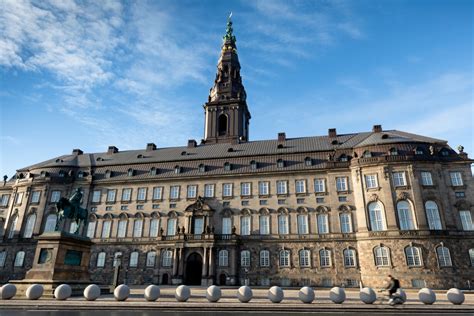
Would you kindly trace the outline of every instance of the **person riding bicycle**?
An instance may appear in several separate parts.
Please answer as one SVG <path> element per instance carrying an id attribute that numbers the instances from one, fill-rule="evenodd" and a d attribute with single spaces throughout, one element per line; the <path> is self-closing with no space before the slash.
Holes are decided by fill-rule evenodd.
<path id="1" fill-rule="evenodd" d="M 393 294 L 395 294 L 400 287 L 400 283 L 398 279 L 395 279 L 392 275 L 388 275 L 389 284 L 388 285 L 386 288 L 388 290 L 390 299 L 393 299 Z"/>

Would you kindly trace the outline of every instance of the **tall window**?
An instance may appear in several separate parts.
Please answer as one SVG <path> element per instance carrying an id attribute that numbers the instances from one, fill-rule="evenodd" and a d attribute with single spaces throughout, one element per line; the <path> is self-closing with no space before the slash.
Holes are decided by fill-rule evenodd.
<path id="1" fill-rule="evenodd" d="M 356 260 L 355 258 L 356 254 L 354 249 L 345 249 L 343 252 L 344 262 L 344 266 L 347 267 L 355 267 L 356 265 Z"/>
<path id="2" fill-rule="evenodd" d="M 23 267 L 25 255 L 25 252 L 23 251 L 18 251 L 16 254 L 14 262 L 14 267 Z"/>
<path id="3" fill-rule="evenodd" d="M 277 186 L 277 194 L 281 195 L 285 194 L 288 194 L 287 185 L 287 181 L 278 181 L 276 182 Z"/>
<path id="4" fill-rule="evenodd" d="M 133 237 L 142 237 L 143 223 L 143 219 L 135 219 L 134 222 Z"/>
<path id="5" fill-rule="evenodd" d="M 7 252 L 4 250 L 5 251 L 0 251 L 0 267 L 4 267 L 5 265 Z"/>
<path id="6" fill-rule="evenodd" d="M 395 187 L 405 186 L 407 185 L 406 181 L 405 172 L 394 172 L 392 173 L 393 183 Z"/>
<path id="7" fill-rule="evenodd" d="M 474 225 L 472 220 L 471 213 L 469 210 L 460 210 L 459 213 L 463 230 L 466 231 L 470 231 L 474 230 Z"/>
<path id="8" fill-rule="evenodd" d="M 115 252 L 114 255 L 113 263 L 113 267 L 117 267 L 122 261 L 122 252 Z"/>
<path id="9" fill-rule="evenodd" d="M 348 177 L 336 177 L 336 190 L 339 192 L 344 191 L 348 191 L 347 178 Z"/>
<path id="10" fill-rule="evenodd" d="M 270 265 L 270 255 L 268 250 L 261 250 L 260 253 L 260 266 L 263 267 L 269 267 Z"/>
<path id="11" fill-rule="evenodd" d="M 99 268 L 101 268 L 105 266 L 106 253 L 104 252 L 100 252 L 97 257 L 97 262 L 96 266 Z"/>
<path id="12" fill-rule="evenodd" d="M 158 218 L 152 218 L 150 222 L 149 235 L 149 237 L 157 237 L 158 235 L 160 224 L 160 219 Z"/>
<path id="13" fill-rule="evenodd" d="M 378 246 L 374 248 L 374 252 L 375 264 L 377 266 L 389 266 L 390 261 L 389 254 L 389 249 L 386 247 L 382 246 Z"/>
<path id="14" fill-rule="evenodd" d="M 196 198 L 197 196 L 197 185 L 188 185 L 187 190 L 187 198 Z"/>
<path id="15" fill-rule="evenodd" d="M 260 235 L 268 235 L 270 232 L 269 225 L 270 227 L 270 217 L 267 215 L 261 215 L 259 218 L 259 225 Z"/>
<path id="16" fill-rule="evenodd" d="M 222 220 L 222 234 L 231 234 L 232 227 L 231 218 L 229 217 L 223 217 Z"/>
<path id="17" fill-rule="evenodd" d="M 146 267 L 154 267 L 155 265 L 156 257 L 156 253 L 155 251 L 151 251 L 147 253 L 146 260 Z"/>
<path id="18" fill-rule="evenodd" d="M 41 194 L 41 191 L 32 191 L 31 196 L 31 203 L 39 203 Z"/>
<path id="19" fill-rule="evenodd" d="M 439 212 L 437 204 L 433 201 L 426 201 L 425 206 L 426 214 L 429 227 L 430 230 L 441 230 L 442 226 Z"/>
<path id="20" fill-rule="evenodd" d="M 228 265 L 228 251 L 226 250 L 220 250 L 219 253 L 219 266 L 222 267 L 227 267 Z"/>
<path id="21" fill-rule="evenodd" d="M 202 234 L 204 231 L 204 218 L 202 217 L 196 217 L 195 215 L 194 219 L 193 234 L 198 235 Z"/>
<path id="22" fill-rule="evenodd" d="M 126 188 L 122 190 L 122 201 L 129 201 L 131 200 L 131 196 L 132 190 L 131 188 Z"/>
<path id="23" fill-rule="evenodd" d="M 233 187 L 232 183 L 224 183 L 222 193 L 223 197 L 232 197 L 233 195 Z"/>
<path id="24" fill-rule="evenodd" d="M 251 228 L 250 225 L 251 220 L 250 216 L 245 216 L 241 217 L 241 235 L 250 235 Z"/>
<path id="25" fill-rule="evenodd" d="M 309 267 L 311 266 L 310 261 L 310 251 L 305 249 L 299 251 L 299 261 L 300 267 Z"/>
<path id="26" fill-rule="evenodd" d="M 46 219 L 45 228 L 44 227 L 44 232 L 52 232 L 55 230 L 57 222 L 57 215 L 55 214 L 49 214 Z"/>
<path id="27" fill-rule="evenodd" d="M 51 196 L 51 202 L 54 203 L 59 201 L 61 196 L 61 191 L 52 191 Z"/>
<path id="28" fill-rule="evenodd" d="M 2 196 L 1 194 L 1 199 L 0 206 L 4 207 L 8 206 L 10 195 L 8 194 L 3 194 Z"/>
<path id="29" fill-rule="evenodd" d="M 34 228 L 36 221 L 36 214 L 33 213 L 28 216 L 23 234 L 23 238 L 31 238 L 33 234 Z"/>
<path id="30" fill-rule="evenodd" d="M 433 184 L 433 182 L 431 172 L 423 171 L 422 170 L 421 175 L 422 185 L 427 186 L 432 186 Z"/>
<path id="31" fill-rule="evenodd" d="M 138 265 L 138 261 L 139 253 L 136 251 L 135 251 L 131 253 L 130 256 L 129 266 L 132 267 L 137 267 Z"/>
<path id="32" fill-rule="evenodd" d="M 8 235 L 8 239 L 12 239 L 14 236 L 15 232 L 15 228 L 17 224 L 18 220 L 18 215 L 14 215 L 13 220 L 11 222 Z"/>
<path id="33" fill-rule="evenodd" d="M 241 266 L 244 267 L 249 267 L 250 265 L 250 251 L 246 250 L 242 250 L 244 251 L 241 251 Z"/>
<path id="34" fill-rule="evenodd" d="M 176 218 L 168 218 L 167 227 L 167 236 L 174 236 L 176 233 L 176 227 L 177 223 Z"/>
<path id="35" fill-rule="evenodd" d="M 106 202 L 115 202 L 116 196 L 116 190 L 114 189 L 109 189 L 107 192 L 107 197 Z"/>
<path id="36" fill-rule="evenodd" d="M 153 190 L 153 195 L 152 199 L 155 200 L 162 200 L 163 196 L 163 187 L 154 187 Z"/>
<path id="37" fill-rule="evenodd" d="M 102 230 L 101 234 L 101 238 L 106 238 L 110 237 L 111 227 L 112 220 L 106 220 L 104 221 L 103 222 Z"/>
<path id="38" fill-rule="evenodd" d="M 288 215 L 284 214 L 282 214 L 278 216 L 278 230 L 279 234 L 289 234 L 289 228 Z"/>
<path id="39" fill-rule="evenodd" d="M 140 201 L 145 201 L 146 199 L 147 192 L 147 188 L 143 187 L 144 188 L 138 188 L 137 195 L 137 200 Z"/>
<path id="40" fill-rule="evenodd" d="M 101 197 L 101 190 L 94 190 L 92 196 L 92 202 L 95 203 L 100 203 Z"/>
<path id="41" fill-rule="evenodd" d="M 451 267 L 452 265 L 452 263 L 449 249 L 448 248 L 443 246 L 440 246 L 436 248 L 437 258 L 438 256 L 438 262 L 440 267 Z"/>
<path id="42" fill-rule="evenodd" d="M 380 202 L 373 202 L 368 205 L 370 223 L 370 227 L 372 231 L 381 231 L 386 230 L 385 214 L 383 206 Z"/>
<path id="43" fill-rule="evenodd" d="M 78 227 L 78 223 L 75 221 L 71 221 L 70 224 L 69 229 L 69 233 L 73 234 L 77 231 Z"/>
<path id="44" fill-rule="evenodd" d="M 89 221 L 87 225 L 87 230 L 86 237 L 90 238 L 94 238 L 95 237 L 96 221 Z"/>
<path id="45" fill-rule="evenodd" d="M 405 252 L 407 264 L 409 266 L 415 267 L 420 266 L 422 265 L 421 250 L 420 248 L 412 246 L 409 246 L 405 248 Z"/>
<path id="46" fill-rule="evenodd" d="M 126 219 L 121 219 L 123 220 L 119 220 L 118 224 L 117 235 L 118 238 L 122 238 L 126 237 L 127 232 L 128 220 Z"/>
<path id="47" fill-rule="evenodd" d="M 366 188 L 370 189 L 371 188 L 377 188 L 378 186 L 377 179 L 377 175 L 375 174 L 371 174 L 369 175 L 365 175 Z"/>
<path id="48" fill-rule="evenodd" d="M 259 195 L 269 195 L 269 182 L 267 181 L 260 181 L 259 184 Z"/>
<path id="49" fill-rule="evenodd" d="M 279 263 L 280 267 L 289 267 L 290 265 L 290 251 L 288 250 L 281 250 L 279 254 Z"/>
<path id="50" fill-rule="evenodd" d="M 207 197 L 214 197 L 214 193 L 215 189 L 214 191 L 215 185 L 213 184 L 205 184 L 204 189 L 204 196 Z"/>
<path id="51" fill-rule="evenodd" d="M 171 250 L 166 250 L 163 252 L 162 261 L 162 266 L 165 267 L 171 267 L 172 265 L 173 254 Z"/>
<path id="52" fill-rule="evenodd" d="M 450 177 L 452 186 L 461 186 L 463 185 L 463 181 L 462 177 L 461 172 L 450 172 Z"/>
<path id="53" fill-rule="evenodd" d="M 170 189 L 170 199 L 179 199 L 180 195 L 180 186 L 171 186 Z"/>
<path id="54" fill-rule="evenodd" d="M 295 185 L 295 192 L 298 193 L 306 193 L 306 180 L 296 180 Z"/>
<path id="55" fill-rule="evenodd" d="M 308 226 L 308 215 L 304 214 L 301 214 L 297 216 L 298 230 L 298 234 L 307 234 L 309 233 Z"/>
<path id="56" fill-rule="evenodd" d="M 415 223 L 414 220 L 414 216 L 410 203 L 407 201 L 399 201 L 397 204 L 397 210 L 400 227 L 401 230 L 411 230 L 416 229 Z"/>
<path id="57" fill-rule="evenodd" d="M 314 191 L 317 193 L 322 193 L 326 191 L 325 188 L 325 180 L 323 179 L 315 179 L 314 182 Z"/>
<path id="58" fill-rule="evenodd" d="M 352 233 L 352 227 L 351 214 L 349 213 L 342 213 L 339 215 L 340 219 L 341 232 L 344 233 Z"/>
<path id="59" fill-rule="evenodd" d="M 319 253 L 320 255 L 320 266 L 323 267 L 330 267 L 331 265 L 331 255 L 330 250 L 326 249 L 321 249 Z"/>
<path id="60" fill-rule="evenodd" d="M 318 229 L 318 233 L 321 234 L 325 234 L 329 233 L 329 229 L 328 216 L 327 214 L 318 214 L 317 217 Z"/>
<path id="61" fill-rule="evenodd" d="M 469 255 L 471 266 L 472 267 L 474 267 L 474 248 L 470 248 L 472 249 L 469 249 Z"/>
<path id="62" fill-rule="evenodd" d="M 245 183 L 241 183 L 241 195 L 244 196 L 248 196 L 252 195 L 251 188 L 251 183 L 249 182 L 243 182 Z"/>

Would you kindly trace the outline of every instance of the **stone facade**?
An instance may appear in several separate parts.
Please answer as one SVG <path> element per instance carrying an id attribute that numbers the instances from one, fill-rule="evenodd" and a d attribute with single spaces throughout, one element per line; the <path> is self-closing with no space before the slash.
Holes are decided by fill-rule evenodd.
<path id="1" fill-rule="evenodd" d="M 338 135 L 336 129 L 329 129 L 327 136 L 288 138 L 281 132 L 275 140 L 248 141 L 249 116 L 232 29 L 228 27 L 215 82 L 205 107 L 206 133 L 201 144 L 191 139 L 185 147 L 159 148 L 150 142 L 144 150 L 122 152 L 112 145 L 103 153 L 86 154 L 79 150 L 17 171 L 16 175 L 0 185 L 0 266 L 0 282 L 23 278 L 32 265 L 37 242 L 34 238 L 55 226 L 55 203 L 60 196 L 68 197 L 79 187 L 83 192 L 83 207 L 90 211 L 89 223 L 80 229 L 82 235 L 90 237 L 93 242 L 89 271 L 93 282 L 112 284 L 115 263 L 120 260 L 122 266 L 119 279 L 129 284 L 236 284 L 296 286 L 358 286 L 361 281 L 365 286 L 380 287 L 389 273 L 400 279 L 403 287 L 464 288 L 474 281 L 474 185 L 471 169 L 472 160 L 460 148 L 457 153 L 445 141 L 374 126 L 371 132 Z M 69 230 L 71 224 L 67 221 L 62 225 Z"/>

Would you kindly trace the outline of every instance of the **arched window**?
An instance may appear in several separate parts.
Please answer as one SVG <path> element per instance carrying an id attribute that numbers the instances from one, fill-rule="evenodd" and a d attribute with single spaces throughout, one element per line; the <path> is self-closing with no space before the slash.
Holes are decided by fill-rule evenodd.
<path id="1" fill-rule="evenodd" d="M 355 267 L 356 265 L 356 253 L 354 249 L 345 249 L 343 252 L 344 262 L 344 266 L 347 267 Z"/>
<path id="2" fill-rule="evenodd" d="M 251 170 L 255 170 L 258 169 L 258 163 L 254 160 L 253 159 L 250 163 Z"/>
<path id="3" fill-rule="evenodd" d="M 250 235 L 251 231 L 251 217 L 249 216 L 242 216 L 241 219 L 241 235 Z"/>
<path id="4" fill-rule="evenodd" d="M 323 267 L 330 267 L 331 265 L 331 255 L 330 250 L 326 249 L 322 249 L 319 251 L 320 259 L 320 266 Z"/>
<path id="5" fill-rule="evenodd" d="M 96 223 L 98 222 L 94 221 L 89 221 L 87 225 L 87 230 L 86 237 L 90 238 L 94 238 L 95 237 Z"/>
<path id="6" fill-rule="evenodd" d="M 312 166 L 313 162 L 312 164 L 312 159 L 310 157 L 306 157 L 304 161 L 305 161 L 305 166 Z"/>
<path id="7" fill-rule="evenodd" d="M 400 229 L 401 230 L 412 230 L 416 229 L 416 225 L 415 224 L 413 211 L 411 206 L 409 202 L 405 200 L 404 200 L 397 202 L 397 212 L 399 221 Z"/>
<path id="8" fill-rule="evenodd" d="M 352 225 L 351 214 L 349 213 L 341 213 L 339 216 L 340 220 L 340 225 L 342 234 L 343 233 L 352 233 Z"/>
<path id="9" fill-rule="evenodd" d="M 368 158 L 372 157 L 372 153 L 368 150 L 367 150 L 363 152 L 362 157 L 364 158 Z"/>
<path id="10" fill-rule="evenodd" d="M 386 230 L 385 212 L 384 211 L 383 205 L 379 202 L 373 202 L 368 205 L 369 216 L 370 222 L 370 227 L 371 231 L 381 231 Z"/>
<path id="11" fill-rule="evenodd" d="M 18 251 L 16 254 L 14 262 L 14 267 L 23 267 L 25 255 L 25 252 L 23 251 Z"/>
<path id="12" fill-rule="evenodd" d="M 27 217 L 27 219 L 23 234 L 23 238 L 31 238 L 33 234 L 34 227 L 36 222 L 36 215 L 34 212 Z"/>
<path id="13" fill-rule="evenodd" d="M 270 265 L 270 254 L 268 250 L 261 250 L 260 253 L 260 266 L 263 267 L 269 267 Z M 473 251 L 474 253 L 474 250 Z"/>
<path id="14" fill-rule="evenodd" d="M 200 164 L 198 168 L 200 170 L 198 171 L 202 173 L 206 172 L 206 166 L 204 164 Z"/>
<path id="15" fill-rule="evenodd" d="M 227 130 L 228 120 L 227 115 L 223 114 L 220 114 L 218 120 L 218 134 L 221 135 L 225 135 L 227 134 Z"/>
<path id="16" fill-rule="evenodd" d="M 147 253 L 146 260 L 146 267 L 154 267 L 155 265 L 156 256 L 156 252 L 155 251 L 151 251 Z"/>
<path id="17" fill-rule="evenodd" d="M 126 217 L 122 217 L 118 222 L 117 237 L 120 238 L 125 238 L 127 233 L 128 220 Z"/>
<path id="18" fill-rule="evenodd" d="M 163 253 L 162 262 L 162 266 L 165 267 L 171 267 L 172 265 L 172 260 L 173 254 L 171 250 L 165 250 Z"/>
<path id="19" fill-rule="evenodd" d="M 288 250 L 281 250 L 279 254 L 279 263 L 280 267 L 289 267 L 290 265 L 290 251 Z"/>
<path id="20" fill-rule="evenodd" d="M 407 265 L 413 267 L 417 267 L 422 265 L 421 249 L 419 247 L 409 246 L 405 248 L 405 253 L 406 257 Z"/>
<path id="21" fill-rule="evenodd" d="M 318 234 L 328 234 L 329 232 L 328 214 L 322 213 L 324 214 L 318 214 L 317 217 L 318 230 Z"/>
<path id="22" fill-rule="evenodd" d="M 220 250 L 219 253 L 219 266 L 222 267 L 227 267 L 228 265 L 228 251 L 226 250 Z"/>
<path id="23" fill-rule="evenodd" d="M 109 238 L 110 236 L 112 221 L 110 220 L 106 220 L 102 223 L 103 225 L 102 227 L 101 238 Z"/>
<path id="24" fill-rule="evenodd" d="M 244 267 L 249 267 L 250 265 L 250 251 L 248 250 L 245 250 L 241 251 L 241 266 Z"/>
<path id="25" fill-rule="evenodd" d="M 443 245 L 436 248 L 436 251 L 438 259 L 438 263 L 440 267 L 451 267 L 452 265 L 452 263 L 449 249 L 446 247 L 443 246 Z"/>
<path id="26" fill-rule="evenodd" d="M 280 168 L 284 168 L 285 166 L 285 161 L 282 159 L 278 159 L 277 162 L 277 167 Z"/>
<path id="27" fill-rule="evenodd" d="M 14 236 L 15 232 L 15 228 L 17 224 L 18 220 L 18 216 L 16 213 L 13 218 L 11 222 L 8 234 L 8 239 L 12 239 Z"/>
<path id="28" fill-rule="evenodd" d="M 0 267 L 4 267 L 5 265 L 7 252 L 4 250 L 2 251 L 0 251 Z"/>
<path id="29" fill-rule="evenodd" d="M 299 261 L 300 267 L 309 267 L 311 266 L 310 255 L 310 251 L 305 249 L 303 249 L 299 251 Z"/>
<path id="30" fill-rule="evenodd" d="M 374 253 L 375 265 L 378 266 L 389 266 L 390 262 L 390 257 L 389 248 L 384 246 L 378 246 L 374 248 Z"/>
<path id="31" fill-rule="evenodd" d="M 138 261 L 139 253 L 136 251 L 135 251 L 131 253 L 130 256 L 129 266 L 132 267 L 137 267 L 138 265 Z"/>
<path id="32" fill-rule="evenodd" d="M 149 233 L 149 237 L 157 237 L 158 235 L 159 230 L 160 226 L 160 219 L 158 218 L 152 218 L 150 221 Z"/>
<path id="33" fill-rule="evenodd" d="M 133 237 L 137 238 L 138 237 L 142 237 L 143 225 L 143 219 L 139 218 L 140 219 L 135 219 L 134 222 Z"/>
<path id="34" fill-rule="evenodd" d="M 49 214 L 46 219 L 45 228 L 44 227 L 44 232 L 50 232 L 54 231 L 57 223 L 57 215 L 55 214 Z"/>
<path id="35" fill-rule="evenodd" d="M 279 234 L 289 234 L 289 226 L 288 215 L 284 214 L 282 214 L 278 216 L 278 230 Z"/>
<path id="36" fill-rule="evenodd" d="M 474 248 L 472 248 L 468 250 L 469 254 L 469 255 L 471 267 L 474 267 Z"/>
<path id="37" fill-rule="evenodd" d="M 298 230 L 298 234 L 302 235 L 303 234 L 307 234 L 309 233 L 308 224 L 308 215 L 306 214 L 299 214 L 297 217 Z"/>
<path id="38" fill-rule="evenodd" d="M 437 204 L 433 201 L 426 201 L 425 205 L 425 209 L 429 228 L 431 230 L 441 230 L 442 226 L 439 212 Z"/>
<path id="39" fill-rule="evenodd" d="M 224 165 L 224 170 L 227 171 L 231 171 L 232 167 L 230 163 L 229 162 L 225 162 Z"/>
<path id="40" fill-rule="evenodd" d="M 121 265 L 122 259 L 122 252 L 115 252 L 114 254 L 113 267 L 117 267 L 120 263 Z"/>
<path id="41" fill-rule="evenodd" d="M 104 267 L 105 265 L 106 253 L 104 252 L 100 252 L 97 257 L 97 262 L 96 266 L 99 268 Z"/>
<path id="42" fill-rule="evenodd" d="M 266 235 L 270 234 L 270 216 L 266 215 L 260 215 L 259 220 L 259 229 L 260 235 Z"/>

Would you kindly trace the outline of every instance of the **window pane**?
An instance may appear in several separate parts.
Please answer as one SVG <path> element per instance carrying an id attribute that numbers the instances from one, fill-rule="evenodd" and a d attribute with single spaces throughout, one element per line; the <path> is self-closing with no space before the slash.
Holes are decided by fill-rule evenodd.
<path id="1" fill-rule="evenodd" d="M 231 234 L 231 228 L 232 230 L 231 223 L 231 218 L 229 217 L 225 217 L 223 218 L 222 219 L 222 234 Z"/>

